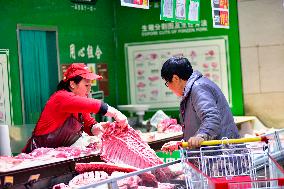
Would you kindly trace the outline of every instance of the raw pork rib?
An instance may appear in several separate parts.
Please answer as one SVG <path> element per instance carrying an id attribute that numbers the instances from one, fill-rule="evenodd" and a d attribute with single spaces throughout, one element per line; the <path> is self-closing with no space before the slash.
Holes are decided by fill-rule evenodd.
<path id="1" fill-rule="evenodd" d="M 140 170 L 139 169 L 128 165 L 119 165 L 111 163 L 96 162 L 93 162 L 89 163 L 76 163 L 75 168 L 76 172 L 81 173 L 93 171 L 103 171 L 110 175 L 114 172 L 121 172 L 128 173 L 136 171 Z M 141 182 L 143 185 L 156 187 L 157 185 L 158 187 L 158 182 L 155 176 L 152 174 L 148 172 L 144 172 L 146 173 L 142 173 L 139 175 L 141 178 L 142 182 Z"/>
<path id="2" fill-rule="evenodd" d="M 90 172 L 86 172 L 82 174 L 80 174 L 76 176 L 71 180 L 69 182 L 69 186 L 72 188 L 74 188 L 86 185 L 97 182 L 104 180 L 108 178 L 108 174 L 106 172 L 102 171 L 92 171 Z"/>
<path id="3" fill-rule="evenodd" d="M 116 163 L 121 164 L 126 164 L 138 168 L 142 169 L 158 165 L 164 162 L 156 155 L 155 151 L 151 149 L 147 143 L 143 141 L 137 132 L 133 128 L 129 127 L 122 129 L 115 123 L 108 123 L 110 124 L 107 128 L 102 137 L 102 142 L 101 157 L 104 161 Z M 167 180 L 171 177 L 171 173 L 169 168 L 160 168 L 154 172 L 158 180 L 162 182 Z"/>
<path id="4" fill-rule="evenodd" d="M 139 185 L 142 181 L 140 177 L 136 175 L 122 179 L 118 180 L 117 183 L 119 189 L 124 189 L 124 188 L 126 189 L 131 188 L 135 189 L 133 188 L 138 188 Z M 113 172 L 111 175 L 111 177 L 118 177 L 123 175 L 126 173 L 118 172 Z"/>
<path id="5" fill-rule="evenodd" d="M 73 189 L 70 187 L 68 187 L 70 186 L 63 183 L 59 183 L 59 184 L 54 185 L 52 189 Z"/>
<path id="6" fill-rule="evenodd" d="M 182 126 L 179 124 L 177 124 L 177 120 L 175 119 L 168 118 L 170 119 L 165 119 L 161 121 L 161 122 L 157 124 L 157 128 L 158 132 L 162 133 L 165 132 L 163 133 L 176 132 L 181 132 L 182 130 Z"/>
<path id="7" fill-rule="evenodd" d="M 119 166 L 111 163 L 97 162 L 92 162 L 90 163 L 76 163 L 75 168 L 76 172 L 81 173 L 93 171 L 103 171 L 109 174 L 110 175 L 114 172 L 116 171 L 121 172 L 129 173 L 130 172 L 137 171 L 137 168 L 135 168 L 127 166 Z"/>

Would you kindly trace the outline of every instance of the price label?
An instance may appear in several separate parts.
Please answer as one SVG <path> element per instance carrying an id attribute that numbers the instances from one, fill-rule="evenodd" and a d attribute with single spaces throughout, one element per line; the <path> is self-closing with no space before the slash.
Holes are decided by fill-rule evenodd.
<path id="1" fill-rule="evenodd" d="M 4 179 L 4 185 L 9 184 L 13 184 L 13 176 L 5 176 Z"/>
<path id="2" fill-rule="evenodd" d="M 41 174 L 37 174 L 35 175 L 31 175 L 29 178 L 28 182 L 36 182 L 38 179 L 40 175 Z"/>

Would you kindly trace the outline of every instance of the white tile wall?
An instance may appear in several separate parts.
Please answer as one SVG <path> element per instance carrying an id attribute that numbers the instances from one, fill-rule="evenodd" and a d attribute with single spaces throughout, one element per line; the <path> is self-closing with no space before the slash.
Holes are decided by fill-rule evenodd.
<path id="1" fill-rule="evenodd" d="M 260 76 L 261 80 L 261 92 L 265 93 L 270 92 L 283 92 L 284 94 L 284 45 L 280 46 L 274 46 L 260 47 L 259 50 Z"/>
<path id="2" fill-rule="evenodd" d="M 244 98 L 245 110 L 245 115 L 255 115 L 269 127 L 284 128 L 284 44 L 284 13 L 283 0 L 238 0 L 238 8 L 241 50 L 241 59 L 243 79 Z"/>
<path id="3" fill-rule="evenodd" d="M 253 47 L 249 48 L 241 48 L 241 56 L 242 70 L 243 88 L 244 94 L 256 93 L 260 93 L 260 85 L 259 70 L 258 66 L 259 62 L 258 61 L 258 57 L 257 48 Z"/>
<path id="4" fill-rule="evenodd" d="M 283 103 L 284 105 L 284 93 L 264 93 L 260 94 L 251 94 L 245 95 L 244 99 L 245 101 L 245 107 L 246 115 L 250 115 L 257 116 L 266 126 L 276 128 L 284 128 L 284 115 L 283 117 L 284 108 Z"/>
<path id="5" fill-rule="evenodd" d="M 243 47 L 259 45 L 280 44 L 284 44 L 284 9 L 282 5 L 284 0 L 243 0 L 238 3 L 239 15 L 239 25 L 241 37 L 241 46 Z"/>

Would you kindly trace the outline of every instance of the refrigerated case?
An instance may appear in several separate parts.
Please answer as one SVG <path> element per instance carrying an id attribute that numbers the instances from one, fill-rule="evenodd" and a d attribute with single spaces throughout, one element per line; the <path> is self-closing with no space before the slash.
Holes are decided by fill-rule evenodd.
<path id="1" fill-rule="evenodd" d="M 58 183 L 68 183 L 73 177 L 77 175 L 75 168 L 75 163 L 82 163 L 96 162 L 101 161 L 100 156 L 96 154 L 92 155 L 76 158 L 46 164 L 38 166 L 32 166 L 28 168 L 17 170 L 5 172 L 0 172 L 0 188 L 26 189 L 29 188 L 34 189 L 49 188 Z M 106 188 L 110 187 L 115 188 L 117 184 L 117 181 L 136 175 L 161 168 L 170 166 L 174 167 L 174 171 L 182 171 L 182 165 L 179 159 L 172 162 L 167 163 L 157 166 L 126 174 L 123 176 L 105 180 L 98 183 L 94 183 L 90 186 L 85 186 L 81 188 L 87 188 L 99 186 L 104 186 Z M 269 144 L 270 148 L 269 154 L 274 158 L 282 165 L 284 164 L 284 129 L 264 135 L 271 139 Z M 178 179 L 171 179 L 165 182 L 168 183 L 173 184 L 175 188 L 181 188 L 185 187 L 185 182 L 180 178 Z M 152 145 L 156 145 L 157 142 L 161 144 L 181 136 L 173 136 L 173 138 L 168 138 L 155 141 L 149 142 L 149 145 L 153 147 Z M 259 159 L 258 162 L 260 165 L 264 160 Z"/>

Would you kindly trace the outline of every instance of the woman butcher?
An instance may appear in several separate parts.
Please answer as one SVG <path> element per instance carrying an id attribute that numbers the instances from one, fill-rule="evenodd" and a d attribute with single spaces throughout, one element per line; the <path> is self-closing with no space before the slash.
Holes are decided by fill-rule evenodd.
<path id="1" fill-rule="evenodd" d="M 91 87 L 92 80 L 102 79 L 102 77 L 91 72 L 85 64 L 79 63 L 75 63 L 70 65 L 64 74 L 64 79 L 60 81 L 57 87 L 57 91 L 51 96 L 47 102 L 31 136 L 22 152 L 28 153 L 37 148 L 44 147 L 54 148 L 64 146 L 70 146 L 78 140 L 81 136 L 83 131 L 90 135 L 95 135 L 103 129 L 101 124 L 100 124 L 90 115 L 93 113 L 111 117 L 115 119 L 119 126 L 124 127 L 128 125 L 126 116 L 116 109 L 101 101 L 100 100 L 88 98 Z"/>

